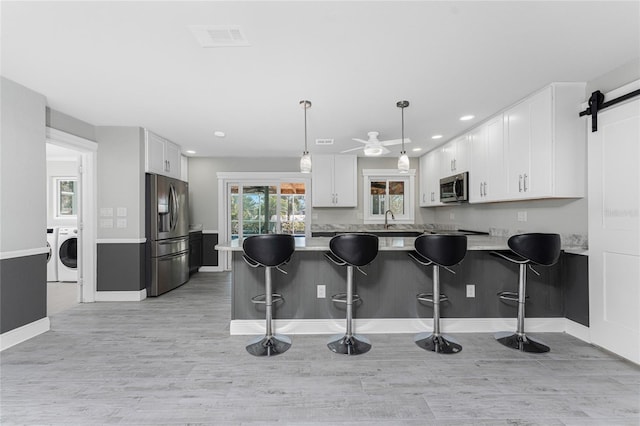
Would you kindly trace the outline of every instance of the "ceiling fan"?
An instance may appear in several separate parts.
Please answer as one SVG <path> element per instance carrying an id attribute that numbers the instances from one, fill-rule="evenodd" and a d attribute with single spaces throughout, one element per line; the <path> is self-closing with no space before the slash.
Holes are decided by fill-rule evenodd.
<path id="1" fill-rule="evenodd" d="M 380 156 L 392 152 L 386 146 L 397 145 L 402 144 L 402 139 L 398 139 L 381 141 L 378 138 L 379 132 L 372 131 L 367 133 L 369 140 L 364 140 L 357 138 L 352 139 L 365 145 L 340 152 L 345 153 L 363 149 L 365 156 Z M 404 139 L 405 144 L 412 142 L 407 138 Z"/>

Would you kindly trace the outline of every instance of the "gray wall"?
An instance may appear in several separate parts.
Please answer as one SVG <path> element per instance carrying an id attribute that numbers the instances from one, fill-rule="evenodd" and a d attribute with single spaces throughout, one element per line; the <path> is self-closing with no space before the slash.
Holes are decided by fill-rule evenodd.
<path id="1" fill-rule="evenodd" d="M 95 131 L 95 127 L 92 125 L 63 113 L 47 107 L 46 110 L 46 126 L 83 138 L 94 141 L 96 140 Z"/>
<path id="2" fill-rule="evenodd" d="M 46 247 L 46 190 L 45 97 L 12 81 L 2 77 L 0 90 L 1 94 L 0 185 L 0 221 L 2 225 L 0 243 L 1 252 Z"/>
<path id="3" fill-rule="evenodd" d="M 191 224 L 202 224 L 204 230 L 218 230 L 218 201 L 217 172 L 240 172 L 244 171 L 259 172 L 299 172 L 299 158 L 295 157 L 285 158 L 221 158 L 215 157 L 203 158 L 193 157 L 189 158 L 190 220 Z M 363 224 L 363 219 L 357 215 L 362 212 L 361 204 L 363 187 L 362 176 L 362 169 L 369 168 L 384 169 L 395 169 L 397 165 L 397 158 L 366 158 L 358 157 L 358 208 L 314 208 L 311 213 L 318 216 L 313 220 L 313 224 Z M 433 221 L 434 213 L 430 210 L 416 207 L 416 223 L 429 223 Z M 419 168 L 419 158 L 410 158 L 410 168 Z M 415 197 L 417 203 L 419 186 L 419 169 L 416 177 Z"/>
<path id="4" fill-rule="evenodd" d="M 639 57 L 613 70 L 588 82 L 586 88 L 586 98 L 588 98 L 593 91 L 599 90 L 603 93 L 610 91 L 639 79 L 640 79 L 640 57 Z"/>
<path id="5" fill-rule="evenodd" d="M 99 145 L 98 154 L 98 239 L 140 239 L 145 237 L 145 205 L 144 156 L 143 129 L 136 127 L 109 127 L 95 127 L 96 139 Z M 100 220 L 110 218 L 100 217 L 100 208 L 113 208 L 113 228 L 100 227 Z M 116 212 L 119 207 L 127 208 L 127 228 L 116 228 Z"/>
<path id="6" fill-rule="evenodd" d="M 45 97 L 10 80 L 0 77 L 0 228 L 0 249 L 2 253 L 24 250 L 36 250 L 46 247 L 46 200 Z M 9 258 L 0 260 L 0 332 L 3 333 L 46 317 L 46 254 L 37 254 Z"/>
<path id="7" fill-rule="evenodd" d="M 487 231 L 491 228 L 507 229 L 509 234 L 521 232 L 555 232 L 563 234 L 587 234 L 587 199 L 533 200 L 513 202 L 478 204 L 468 204 L 430 208 L 435 211 L 435 223 L 457 226 L 459 228 Z M 527 211 L 527 222 L 517 222 L 517 214 L 521 211 Z"/>

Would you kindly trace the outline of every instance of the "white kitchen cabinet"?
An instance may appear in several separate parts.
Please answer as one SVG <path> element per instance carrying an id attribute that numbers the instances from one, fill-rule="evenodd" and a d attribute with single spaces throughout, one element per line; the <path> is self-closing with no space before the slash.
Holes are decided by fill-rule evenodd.
<path id="1" fill-rule="evenodd" d="M 504 160 L 505 152 L 503 132 L 503 115 L 501 114 L 469 132 L 469 142 L 473 161 L 469 176 L 469 190 L 470 202 L 479 203 L 503 200 L 506 196 L 507 183 Z"/>
<path id="2" fill-rule="evenodd" d="M 181 156 L 180 147 L 174 143 L 157 135 L 150 131 L 145 129 L 145 172 L 152 173 L 171 177 L 181 179 Z"/>
<path id="3" fill-rule="evenodd" d="M 441 166 L 441 177 L 445 177 L 464 172 L 469 170 L 469 135 L 465 134 L 447 143 L 440 148 L 441 154 L 440 162 Z"/>
<path id="4" fill-rule="evenodd" d="M 312 178 L 312 203 L 313 207 L 357 207 L 357 156 L 353 155 L 313 155 Z"/>
<path id="5" fill-rule="evenodd" d="M 441 175 L 441 171 L 440 150 L 436 149 L 420 157 L 420 196 L 419 205 L 422 207 L 428 207 L 441 205 L 439 194 L 439 182 Z"/>
<path id="6" fill-rule="evenodd" d="M 504 112 L 504 131 L 507 156 L 507 200 L 562 197 L 583 197 L 585 193 L 586 171 L 586 144 L 584 123 L 578 116 L 580 105 L 585 96 L 585 85 L 581 83 L 554 83 L 522 101 Z"/>

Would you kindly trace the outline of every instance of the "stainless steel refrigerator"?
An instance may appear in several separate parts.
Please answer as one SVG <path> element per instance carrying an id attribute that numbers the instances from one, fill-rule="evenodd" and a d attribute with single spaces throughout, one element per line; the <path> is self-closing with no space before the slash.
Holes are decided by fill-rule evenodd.
<path id="1" fill-rule="evenodd" d="M 179 180 L 154 174 L 146 174 L 146 287 L 148 296 L 158 296 L 187 282 L 189 278 L 189 242 L 188 183 Z"/>

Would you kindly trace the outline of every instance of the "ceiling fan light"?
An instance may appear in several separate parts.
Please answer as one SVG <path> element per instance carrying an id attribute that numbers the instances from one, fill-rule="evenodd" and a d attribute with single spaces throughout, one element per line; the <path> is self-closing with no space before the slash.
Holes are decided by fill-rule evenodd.
<path id="1" fill-rule="evenodd" d="M 300 160 L 300 169 L 301 173 L 310 173 L 312 165 L 311 156 L 308 152 L 303 152 L 303 154 Z"/>
<path id="2" fill-rule="evenodd" d="M 403 151 L 399 157 L 398 160 L 398 169 L 399 173 L 408 173 L 409 171 L 410 166 L 409 159 L 408 155 Z"/>
<path id="3" fill-rule="evenodd" d="M 364 150 L 365 156 L 378 156 L 382 154 L 383 150 L 381 146 L 365 146 Z"/>

